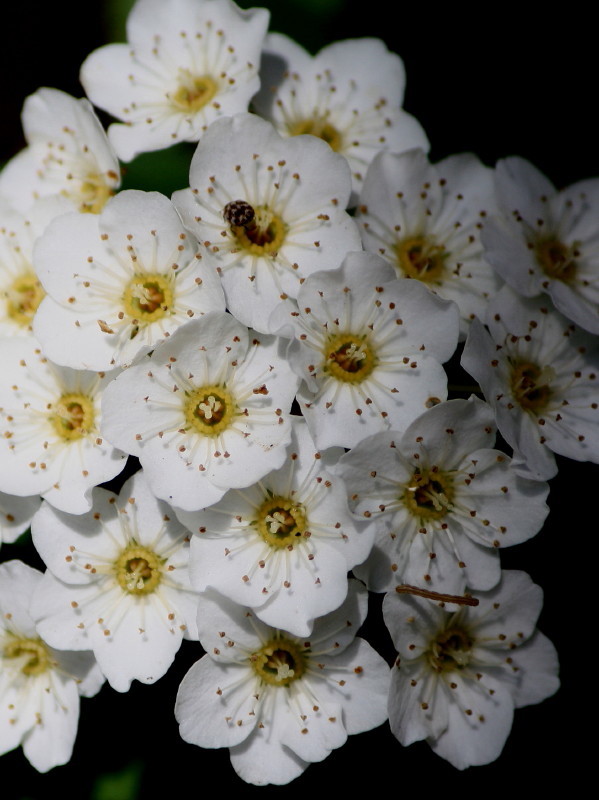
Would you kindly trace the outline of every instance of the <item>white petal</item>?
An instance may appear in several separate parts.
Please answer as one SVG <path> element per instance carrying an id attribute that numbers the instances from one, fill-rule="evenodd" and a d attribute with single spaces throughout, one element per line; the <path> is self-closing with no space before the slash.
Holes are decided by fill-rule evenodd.
<path id="1" fill-rule="evenodd" d="M 235 665 L 216 663 L 209 655 L 205 655 L 202 659 L 192 666 L 184 678 L 178 690 L 175 708 L 175 716 L 180 725 L 180 735 L 186 742 L 208 748 L 231 747 L 238 744 L 248 737 L 259 719 L 254 712 L 258 703 L 254 695 L 262 689 L 250 665 Z"/>

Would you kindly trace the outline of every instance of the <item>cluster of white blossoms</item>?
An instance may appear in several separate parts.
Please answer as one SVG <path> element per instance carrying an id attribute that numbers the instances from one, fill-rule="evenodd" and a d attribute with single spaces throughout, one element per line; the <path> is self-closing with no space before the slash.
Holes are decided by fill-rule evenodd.
<path id="1" fill-rule="evenodd" d="M 285 35 L 269 33 L 266 9 L 240 10 L 232 0 L 137 0 L 127 23 L 128 43 L 102 46 L 85 60 L 80 76 L 89 100 L 42 88 L 26 100 L 22 119 L 28 146 L 0 172 L 0 537 L 5 550 L 30 527 L 32 544 L 48 569 L 44 575 L 15 559 L 0 565 L 0 752 L 19 746 L 40 772 L 68 761 L 75 737 L 81 695 L 94 695 L 104 680 L 117 692 L 128 693 L 133 680 L 150 685 L 168 673 L 184 638 L 196 643 L 198 659 L 179 687 L 175 711 L 183 740 L 205 748 L 229 748 L 234 771 L 251 784 L 286 784 L 347 740 L 386 721 L 403 746 L 420 739 L 460 770 L 499 757 L 517 707 L 542 701 L 558 689 L 556 649 L 535 627 L 543 594 L 525 573 L 501 570 L 500 551 L 534 537 L 546 523 L 548 482 L 558 471 L 554 455 L 599 463 L 599 220 L 599 180 L 585 180 L 559 193 L 530 163 L 511 157 L 492 169 L 467 153 L 429 164 L 427 137 L 418 122 L 401 108 L 405 79 L 402 61 L 379 41 L 367 38 L 334 43 L 313 57 Z M 167 196 L 134 188 L 120 191 L 121 161 L 180 142 L 194 142 L 187 187 Z M 366 618 L 368 591 L 384 593 L 383 616 L 398 655 L 391 667 L 357 632 Z M 474 380 L 459 399 L 444 367 L 465 340 L 461 364 Z M 91 103 L 115 118 L 105 133 Z M 496 449 L 497 429 L 508 447 Z"/>

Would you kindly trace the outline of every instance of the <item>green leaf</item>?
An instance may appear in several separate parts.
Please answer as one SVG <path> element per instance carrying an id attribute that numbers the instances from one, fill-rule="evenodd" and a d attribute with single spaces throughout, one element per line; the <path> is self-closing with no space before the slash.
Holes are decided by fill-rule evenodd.
<path id="1" fill-rule="evenodd" d="M 97 779 L 92 791 L 91 800 L 137 800 L 139 794 L 142 770 L 143 766 L 141 761 L 134 761 L 123 770 L 119 772 L 102 775 Z"/>
<path id="2" fill-rule="evenodd" d="M 108 42 L 126 42 L 126 20 L 129 13 L 134 4 L 134 0 L 104 0 L 104 15 L 107 38 Z"/>
<path id="3" fill-rule="evenodd" d="M 138 189 L 146 191 L 158 191 L 170 197 L 172 191 L 189 187 L 189 167 L 196 144 L 181 143 L 164 150 L 141 154 L 131 162 L 123 167 L 123 180 L 122 189 Z"/>

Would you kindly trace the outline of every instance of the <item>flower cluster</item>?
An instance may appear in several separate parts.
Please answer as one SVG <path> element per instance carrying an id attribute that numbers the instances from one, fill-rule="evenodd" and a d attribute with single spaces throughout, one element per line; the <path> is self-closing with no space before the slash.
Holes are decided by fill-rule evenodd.
<path id="1" fill-rule="evenodd" d="M 185 638 L 199 656 L 178 689 L 175 712 L 183 740 L 204 748 L 229 748 L 232 767 L 246 782 L 286 784 L 356 735 L 388 721 L 402 746 L 422 739 L 459 770 L 498 759 L 511 728 L 514 708 L 542 701 L 558 689 L 557 651 L 536 627 L 543 593 L 524 572 L 501 569 L 501 550 L 532 539 L 546 523 L 549 484 L 559 468 L 554 455 L 599 463 L 598 247 L 599 178 L 559 191 L 523 158 L 504 159 L 493 170 L 468 153 L 429 163 L 427 134 L 402 107 L 406 73 L 399 57 L 374 38 L 335 42 L 313 57 L 287 36 L 271 33 L 266 9 L 241 10 L 232 0 L 136 0 L 127 23 L 128 44 L 107 44 L 86 57 L 80 76 L 89 100 L 42 88 L 26 100 L 22 119 L 28 146 L 0 171 L 0 536 L 7 548 L 28 529 L 45 575 L 14 559 L 0 565 L 0 751 L 21 746 L 34 767 L 43 772 L 70 759 L 82 695 L 92 696 L 104 681 L 124 695 L 135 681 L 151 685 L 168 673 Z M 121 187 L 121 162 L 181 143 L 191 143 L 188 186 L 171 194 Z M 392 668 L 358 632 L 367 618 L 368 592 L 385 593 L 383 617 L 397 653 Z M 473 380 L 461 394 L 449 380 L 460 360 Z M 91 103 L 115 119 L 105 132 Z"/>

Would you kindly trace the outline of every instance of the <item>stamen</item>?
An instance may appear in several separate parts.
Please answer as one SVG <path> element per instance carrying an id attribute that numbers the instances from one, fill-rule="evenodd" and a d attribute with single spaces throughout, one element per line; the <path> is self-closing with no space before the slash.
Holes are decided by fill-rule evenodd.
<path id="1" fill-rule="evenodd" d="M 377 363 L 373 349 L 364 336 L 356 336 L 350 333 L 336 335 L 329 338 L 325 345 L 325 362 L 322 369 L 338 380 L 348 383 L 359 383 L 366 379 L 373 371 Z"/>
<path id="2" fill-rule="evenodd" d="M 122 298 L 123 309 L 128 316 L 138 322 L 150 323 L 160 319 L 168 313 L 173 303 L 173 294 L 169 279 L 157 273 L 136 274 L 127 287 Z"/>
<path id="3" fill-rule="evenodd" d="M 131 594 L 148 594 L 154 591 L 160 582 L 162 575 L 162 567 L 163 559 L 159 559 L 154 552 L 145 547 L 133 545 L 123 551 L 115 563 L 114 567 L 117 580 L 122 589 Z"/>
<path id="4" fill-rule="evenodd" d="M 169 98 L 171 103 L 178 111 L 187 112 L 196 112 L 205 106 L 212 100 L 219 90 L 219 86 L 213 78 L 208 75 L 195 76 L 187 69 L 179 69 L 178 77 L 179 81 L 179 87 Z"/>
<path id="5" fill-rule="evenodd" d="M 20 671 L 25 675 L 38 675 L 49 669 L 52 664 L 51 658 L 48 649 L 41 639 L 17 638 L 11 640 L 4 646 L 2 657 L 8 659 L 21 659 L 22 665 Z"/>
<path id="6" fill-rule="evenodd" d="M 290 499 L 277 496 L 271 496 L 263 503 L 257 511 L 256 518 L 252 524 L 256 526 L 257 531 L 267 544 L 276 548 L 285 548 L 296 544 L 303 539 L 308 526 L 305 511 L 302 505 Z"/>
<path id="7" fill-rule="evenodd" d="M 540 367 L 530 362 L 514 364 L 512 371 L 511 386 L 515 398 L 522 408 L 537 413 L 546 408 L 552 395 L 551 382 L 555 380 L 555 370 L 549 366 Z"/>
<path id="8" fill-rule="evenodd" d="M 292 136 L 309 134 L 318 137 L 327 143 L 333 151 L 340 152 L 343 147 L 343 138 L 340 132 L 324 117 L 315 116 L 311 118 L 300 120 L 288 127 L 289 133 Z"/>
<path id="9" fill-rule="evenodd" d="M 62 396 L 56 403 L 50 415 L 50 419 L 55 430 L 59 437 L 68 441 L 84 438 L 94 428 L 95 416 L 93 403 L 88 396 L 78 393 L 70 393 Z"/>
<path id="10" fill-rule="evenodd" d="M 197 388 L 185 393 L 183 411 L 187 425 L 192 430 L 204 436 L 216 438 L 225 430 L 231 427 L 239 412 L 237 405 L 229 391 L 223 386 L 214 384 Z"/>
<path id="11" fill-rule="evenodd" d="M 453 502 L 454 492 L 453 481 L 451 476 L 438 470 L 434 471 L 426 470 L 421 471 L 417 470 L 414 474 L 412 481 L 406 487 L 401 499 L 412 515 L 419 518 L 430 519 L 440 519 L 453 510 Z"/>
<path id="12" fill-rule="evenodd" d="M 303 675 L 306 668 L 306 659 L 298 644 L 290 639 L 281 637 L 270 640 L 257 652 L 250 656 L 250 663 L 257 675 L 266 683 L 276 686 L 288 686 Z"/>
<path id="13" fill-rule="evenodd" d="M 4 292 L 7 304 L 7 316 L 23 327 L 30 327 L 35 313 L 45 294 L 38 279 L 33 272 L 27 272 L 18 277 L 8 289 Z"/>
<path id="14" fill-rule="evenodd" d="M 400 268 L 407 277 L 417 279 L 426 283 L 430 283 L 441 279 L 443 274 L 445 261 L 449 255 L 442 246 L 433 243 L 424 237 L 411 237 L 397 243 L 395 247 L 397 255 L 397 261 Z"/>
<path id="15" fill-rule="evenodd" d="M 537 260 L 544 272 L 550 277 L 566 283 L 572 282 L 576 277 L 577 267 L 576 256 L 579 255 L 578 248 L 576 244 L 569 246 L 565 245 L 557 239 L 548 239 L 550 240 L 541 241 L 536 244 L 535 248 Z"/>

